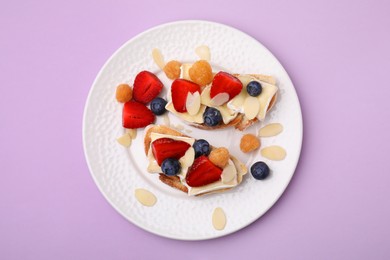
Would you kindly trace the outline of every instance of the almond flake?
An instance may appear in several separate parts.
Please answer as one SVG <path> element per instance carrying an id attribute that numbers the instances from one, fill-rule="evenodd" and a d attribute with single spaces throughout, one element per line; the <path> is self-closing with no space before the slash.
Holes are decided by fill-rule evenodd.
<path id="1" fill-rule="evenodd" d="M 187 168 L 193 164 L 195 156 L 195 152 L 193 148 L 191 146 L 186 152 L 184 156 L 179 159 L 180 163 L 182 167 L 183 168 Z"/>
<path id="2" fill-rule="evenodd" d="M 135 190 L 135 196 L 136 198 L 142 205 L 150 207 L 154 205 L 157 201 L 157 199 L 155 195 L 146 189 L 139 188 Z"/>
<path id="3" fill-rule="evenodd" d="M 156 48 L 152 50 L 152 56 L 154 61 L 157 65 L 159 68 L 163 70 L 163 69 L 165 65 L 164 59 L 162 55 L 160 50 Z"/>
<path id="4" fill-rule="evenodd" d="M 235 177 L 237 173 L 236 169 L 235 169 L 234 165 L 228 164 L 223 170 L 221 175 L 221 179 L 224 184 L 226 184 L 232 181 Z"/>
<path id="5" fill-rule="evenodd" d="M 286 152 L 282 147 L 278 146 L 268 146 L 270 147 L 266 147 L 261 150 L 261 154 L 262 156 L 271 160 L 277 160 L 275 161 L 283 160 L 286 156 Z"/>
<path id="6" fill-rule="evenodd" d="M 200 59 L 208 61 L 210 61 L 210 51 L 209 47 L 205 45 L 202 45 L 198 47 L 195 50 L 196 54 L 198 55 Z"/>
<path id="7" fill-rule="evenodd" d="M 200 108 L 201 100 L 199 92 L 195 91 L 193 94 L 189 92 L 187 95 L 186 103 L 186 107 L 188 114 L 192 116 L 197 114 Z"/>
<path id="8" fill-rule="evenodd" d="M 125 134 L 118 138 L 117 137 L 117 142 L 123 146 L 125 147 L 129 147 L 130 146 L 132 141 L 131 136 L 127 133 L 125 133 Z"/>
<path id="9" fill-rule="evenodd" d="M 282 132 L 283 130 L 283 126 L 279 123 L 272 123 L 265 126 L 259 130 L 259 136 L 262 137 L 270 137 L 275 136 Z"/>
<path id="10" fill-rule="evenodd" d="M 229 94 L 227 93 L 220 93 L 218 94 L 211 99 L 211 104 L 214 106 L 220 106 L 227 102 L 229 99 Z"/>
<path id="11" fill-rule="evenodd" d="M 214 209 L 212 216 L 212 223 L 215 229 L 218 230 L 222 230 L 225 228 L 226 224 L 226 216 L 222 208 L 218 207 Z"/>

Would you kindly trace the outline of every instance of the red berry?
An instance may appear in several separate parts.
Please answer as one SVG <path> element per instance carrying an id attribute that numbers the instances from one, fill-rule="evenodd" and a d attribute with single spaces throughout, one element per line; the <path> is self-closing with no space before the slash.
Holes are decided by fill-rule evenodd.
<path id="1" fill-rule="evenodd" d="M 146 127 L 148 125 L 154 122 L 155 118 L 155 116 L 145 105 L 135 101 L 132 100 L 125 103 L 123 108 L 122 119 L 122 123 L 124 128 L 130 128 L 130 129 Z"/>
<path id="2" fill-rule="evenodd" d="M 162 138 L 155 140 L 152 144 L 152 150 L 154 157 L 159 165 L 161 165 L 164 160 L 168 158 L 174 158 L 178 160 L 183 156 L 184 156 L 186 152 L 191 145 L 186 142 L 182 141 L 175 140 L 170 138 Z"/>
<path id="3" fill-rule="evenodd" d="M 137 101 L 141 103 L 146 104 L 148 103 L 156 97 L 158 96 L 158 95 L 161 91 L 163 87 L 163 85 L 161 81 L 152 73 L 148 71 L 141 71 L 136 77 L 134 82 L 133 91 L 133 98 Z"/>
<path id="4" fill-rule="evenodd" d="M 184 113 L 182 112 L 187 112 L 186 105 L 187 96 L 189 92 L 194 93 L 197 91 L 200 93 L 200 86 L 193 82 L 183 79 L 176 79 L 172 84 L 171 89 L 172 99 L 173 105 L 176 111 L 179 112 Z"/>
<path id="5" fill-rule="evenodd" d="M 198 187 L 206 185 L 217 181 L 220 180 L 221 174 L 222 174 L 222 170 L 211 162 L 206 156 L 203 155 L 195 159 L 193 165 L 190 167 L 186 176 L 186 180 L 187 184 L 191 187 Z"/>
<path id="6" fill-rule="evenodd" d="M 222 71 L 217 73 L 214 77 L 210 91 L 210 97 L 213 98 L 218 94 L 223 93 L 225 93 L 229 94 L 229 101 L 239 94 L 242 90 L 243 86 L 240 80 L 232 75 L 228 73 Z"/>

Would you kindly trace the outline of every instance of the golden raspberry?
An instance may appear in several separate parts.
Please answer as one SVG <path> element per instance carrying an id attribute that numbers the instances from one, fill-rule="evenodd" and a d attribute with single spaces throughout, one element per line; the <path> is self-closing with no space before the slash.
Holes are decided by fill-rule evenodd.
<path id="1" fill-rule="evenodd" d="M 169 79 L 174 80 L 180 77 L 180 69 L 181 63 L 175 60 L 171 60 L 173 61 L 170 61 L 165 65 L 163 69 L 166 75 Z"/>
<path id="2" fill-rule="evenodd" d="M 247 153 L 252 151 L 260 147 L 260 141 L 255 135 L 251 134 L 246 134 L 241 138 L 240 147 L 241 151 L 245 153 Z"/>
<path id="3" fill-rule="evenodd" d="M 229 158 L 229 152 L 226 148 L 222 147 L 221 148 L 217 148 L 212 150 L 209 155 L 209 159 L 212 163 L 221 168 L 224 168 L 228 162 Z"/>
<path id="4" fill-rule="evenodd" d="M 189 70 L 189 75 L 192 81 L 196 83 L 201 86 L 204 86 L 212 82 L 213 78 L 212 68 L 208 62 L 204 60 L 199 60 L 193 64 Z"/>
<path id="5" fill-rule="evenodd" d="M 132 88 L 127 84 L 121 84 L 117 86 L 116 93 L 116 98 L 118 102 L 124 103 L 130 101 L 132 97 Z"/>

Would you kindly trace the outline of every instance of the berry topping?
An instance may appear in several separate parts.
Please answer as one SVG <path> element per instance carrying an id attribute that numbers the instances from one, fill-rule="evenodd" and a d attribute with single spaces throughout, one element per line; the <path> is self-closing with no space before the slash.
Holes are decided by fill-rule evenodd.
<path id="1" fill-rule="evenodd" d="M 173 60 L 171 61 L 170 61 L 165 65 L 163 69 L 167 77 L 172 80 L 176 79 L 180 77 L 181 68 L 181 63 L 177 61 Z"/>
<path id="2" fill-rule="evenodd" d="M 153 99 L 150 105 L 150 108 L 152 112 L 156 115 L 161 115 L 165 113 L 166 111 L 165 106 L 167 103 L 167 101 L 162 98 L 158 97 L 154 99 Z"/>
<path id="3" fill-rule="evenodd" d="M 212 163 L 221 168 L 224 168 L 227 164 L 230 156 L 229 153 L 228 149 L 227 149 L 223 147 L 219 147 L 221 148 L 216 148 L 212 150 L 209 156 L 209 159 Z"/>
<path id="4" fill-rule="evenodd" d="M 184 79 L 176 79 L 172 84 L 171 88 L 171 92 L 173 105 L 176 111 L 179 112 L 184 113 L 182 112 L 187 112 L 186 104 L 187 98 L 188 93 L 192 93 L 199 92 L 200 94 L 200 86 L 195 83 L 192 82 Z"/>
<path id="5" fill-rule="evenodd" d="M 141 103 L 146 104 L 148 103 L 156 97 L 161 91 L 163 87 L 163 83 L 159 80 L 157 76 L 148 71 L 141 71 L 136 77 L 134 82 L 133 93 L 133 98 L 137 101 Z"/>
<path id="6" fill-rule="evenodd" d="M 198 187 L 206 185 L 217 181 L 221 179 L 222 170 L 213 164 L 206 156 L 203 155 L 195 159 L 193 165 L 190 167 L 186 176 L 186 180 L 187 184 L 191 187 Z"/>
<path id="7" fill-rule="evenodd" d="M 251 151 L 255 150 L 260 147 L 261 143 L 260 144 L 260 139 L 255 136 L 256 135 L 250 134 L 245 134 L 241 139 L 240 144 L 240 148 L 242 152 L 247 153 L 251 152 Z"/>
<path id="8" fill-rule="evenodd" d="M 208 126 L 215 126 L 219 125 L 222 121 L 222 116 L 219 110 L 215 108 L 211 107 L 208 107 L 203 114 L 204 124 Z"/>
<path id="9" fill-rule="evenodd" d="M 270 170 L 267 164 L 261 161 L 257 162 L 251 166 L 250 170 L 253 177 L 258 180 L 262 180 L 266 178 L 269 174 Z"/>
<path id="10" fill-rule="evenodd" d="M 213 79 L 213 76 L 212 69 L 209 63 L 205 60 L 199 60 L 193 64 L 189 70 L 189 75 L 192 81 L 200 85 L 200 86 L 204 86 L 211 83 Z"/>
<path id="11" fill-rule="evenodd" d="M 210 152 L 210 147 L 209 143 L 205 140 L 203 139 L 199 139 L 194 142 L 193 146 L 195 153 L 195 158 L 196 158 L 202 155 L 208 156 Z"/>
<path id="12" fill-rule="evenodd" d="M 222 72 L 217 73 L 214 77 L 210 91 L 210 95 L 211 99 L 215 97 L 217 95 L 221 93 L 227 93 L 229 96 L 229 101 L 239 94 L 241 91 L 243 86 L 240 80 L 228 73 L 224 72 L 220 71 Z"/>
<path id="13" fill-rule="evenodd" d="M 262 88 L 261 84 L 257 81 L 252 81 L 250 82 L 249 82 L 246 88 L 247 91 L 249 95 L 255 97 L 261 94 L 262 90 Z"/>
<path id="14" fill-rule="evenodd" d="M 183 156 L 184 156 L 186 152 L 190 146 L 187 142 L 175 140 L 170 138 L 162 138 L 155 140 L 152 144 L 152 152 L 159 166 L 160 165 L 161 165 L 164 160 L 168 158 L 172 158 L 179 159 Z"/>
<path id="15" fill-rule="evenodd" d="M 154 114 L 143 104 L 140 103 L 132 100 L 132 101 L 127 102 L 124 104 L 122 116 L 122 123 L 124 128 L 130 128 L 130 129 L 146 127 L 148 125 L 154 122 L 155 118 Z"/>
<path id="16" fill-rule="evenodd" d="M 181 169 L 181 165 L 179 161 L 177 159 L 173 158 L 166 158 L 162 163 L 161 168 L 164 174 L 169 176 L 173 176 L 178 174 L 179 173 Z"/>
<path id="17" fill-rule="evenodd" d="M 124 103 L 130 101 L 132 97 L 132 88 L 127 84 L 121 84 L 117 86 L 116 93 L 116 98 L 118 102 Z"/>

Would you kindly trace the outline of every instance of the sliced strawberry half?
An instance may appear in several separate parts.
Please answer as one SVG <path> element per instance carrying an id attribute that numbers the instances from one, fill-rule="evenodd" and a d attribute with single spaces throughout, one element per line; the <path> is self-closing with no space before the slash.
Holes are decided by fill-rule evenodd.
<path id="1" fill-rule="evenodd" d="M 161 91 L 163 87 L 163 85 L 161 81 L 152 73 L 148 71 L 141 71 L 136 77 L 134 81 L 133 92 L 133 98 L 137 101 L 141 103 L 146 104 L 153 100 Z"/>
<path id="2" fill-rule="evenodd" d="M 155 116 L 145 105 L 135 101 L 132 100 L 125 103 L 123 108 L 122 119 L 122 123 L 124 128 L 128 128 L 132 129 L 145 127 L 150 124 L 154 122 L 155 118 Z"/>
<path id="3" fill-rule="evenodd" d="M 152 152 L 159 166 L 160 165 L 161 165 L 164 160 L 168 158 L 174 158 L 178 160 L 179 159 L 183 156 L 184 156 L 186 152 L 191 145 L 186 142 L 177 140 L 174 140 L 170 138 L 162 138 L 155 140 L 152 144 Z"/>
<path id="4" fill-rule="evenodd" d="M 194 93 L 197 91 L 200 93 L 200 86 L 197 84 L 193 82 L 183 79 L 177 79 L 172 83 L 171 88 L 171 92 L 173 105 L 176 111 L 181 113 L 186 112 L 187 112 L 186 106 L 186 102 L 187 96 L 189 92 Z"/>
<path id="5" fill-rule="evenodd" d="M 217 181 L 221 179 L 222 170 L 211 162 L 206 156 L 203 155 L 195 159 L 193 165 L 190 167 L 186 176 L 186 181 L 189 186 L 194 187 L 198 187 L 206 185 Z"/>
<path id="6" fill-rule="evenodd" d="M 221 93 L 227 93 L 229 96 L 229 101 L 239 94 L 242 90 L 243 86 L 240 80 L 232 75 L 228 73 L 222 71 L 217 73 L 214 77 L 210 91 L 210 97 L 213 98 L 217 95 Z"/>

